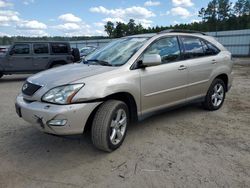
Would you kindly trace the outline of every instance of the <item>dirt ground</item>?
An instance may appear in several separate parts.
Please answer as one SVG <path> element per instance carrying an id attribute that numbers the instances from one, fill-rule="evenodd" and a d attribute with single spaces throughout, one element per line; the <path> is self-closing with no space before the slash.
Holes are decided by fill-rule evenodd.
<path id="1" fill-rule="evenodd" d="M 92 146 L 89 134 L 72 137 L 56 137 L 42 133 L 21 119 L 17 117 L 14 107 L 14 101 L 27 75 L 7 76 L 0 80 L 0 188 L 31 187 L 127 187 L 214 187 L 250 187 L 250 59 L 238 59 L 234 69 L 235 76 L 232 89 L 228 94 L 223 108 L 215 112 L 204 111 L 199 105 L 191 105 L 152 117 L 130 127 L 124 143 L 121 148 L 112 153 L 105 153 L 97 150 Z"/>

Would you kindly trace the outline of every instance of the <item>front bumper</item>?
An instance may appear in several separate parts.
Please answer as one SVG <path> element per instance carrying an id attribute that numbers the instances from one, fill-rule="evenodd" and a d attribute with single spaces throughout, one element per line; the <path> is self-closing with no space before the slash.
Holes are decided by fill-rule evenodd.
<path id="1" fill-rule="evenodd" d="M 101 102 L 90 103 L 86 103 L 66 105 L 60 105 L 50 104 L 42 102 L 37 101 L 33 102 L 26 102 L 23 97 L 21 93 L 16 100 L 16 107 L 18 115 L 22 117 L 26 121 L 32 124 L 42 131 L 48 133 L 59 135 L 65 135 L 82 134 L 84 130 L 85 125 L 90 115 L 93 111 Z M 66 124 L 62 126 L 52 126 L 48 124 L 48 122 L 56 119 L 63 119 L 68 120 Z"/>

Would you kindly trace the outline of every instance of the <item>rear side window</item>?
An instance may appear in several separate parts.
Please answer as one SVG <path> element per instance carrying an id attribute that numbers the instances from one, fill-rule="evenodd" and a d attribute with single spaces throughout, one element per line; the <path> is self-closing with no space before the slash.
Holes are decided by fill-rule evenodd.
<path id="1" fill-rule="evenodd" d="M 51 46 L 52 52 L 56 54 L 68 54 L 69 52 L 68 45 L 64 43 L 52 43 Z"/>
<path id="2" fill-rule="evenodd" d="M 27 44 L 15 44 L 13 48 L 12 49 L 13 54 L 19 55 L 28 54 L 30 53 L 30 46 Z"/>
<path id="3" fill-rule="evenodd" d="M 146 50 L 145 54 L 159 54 L 161 57 L 163 65 L 165 63 L 169 63 L 174 62 L 180 60 L 180 51 L 179 44 L 177 38 L 178 37 L 168 37 L 160 39 L 154 43 Z"/>
<path id="4" fill-rule="evenodd" d="M 181 37 L 182 42 L 184 47 L 184 55 L 186 59 L 195 58 L 200 57 L 205 55 L 203 50 L 203 46 L 199 38 L 191 37 Z"/>
<path id="5" fill-rule="evenodd" d="M 44 43 L 40 43 L 42 44 L 33 44 L 34 53 L 37 54 L 48 54 L 49 53 L 48 44 Z"/>
<path id="6" fill-rule="evenodd" d="M 204 51 L 206 55 L 216 55 L 221 51 L 219 49 L 212 44 L 206 41 L 202 42 L 204 43 Z"/>

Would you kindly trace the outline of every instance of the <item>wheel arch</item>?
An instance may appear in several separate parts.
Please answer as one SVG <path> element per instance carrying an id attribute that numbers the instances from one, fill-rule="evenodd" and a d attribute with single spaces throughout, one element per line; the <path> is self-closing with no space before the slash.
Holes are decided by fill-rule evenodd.
<path id="1" fill-rule="evenodd" d="M 86 130 L 90 130 L 90 129 L 92 125 L 93 119 L 96 113 L 96 112 L 100 106 L 103 102 L 110 100 L 118 100 L 123 102 L 128 106 L 130 118 L 130 122 L 135 122 L 138 120 L 138 116 L 137 105 L 135 99 L 132 94 L 131 94 L 127 92 L 119 92 L 117 93 L 111 94 L 101 99 L 102 103 L 100 104 L 94 109 L 88 118 L 87 122 L 84 129 L 84 133 Z"/>
<path id="2" fill-rule="evenodd" d="M 228 83 L 229 79 L 227 74 L 223 73 L 224 74 L 220 74 L 214 78 L 217 79 L 221 79 L 224 83 L 226 87 L 226 93 L 228 90 Z"/>

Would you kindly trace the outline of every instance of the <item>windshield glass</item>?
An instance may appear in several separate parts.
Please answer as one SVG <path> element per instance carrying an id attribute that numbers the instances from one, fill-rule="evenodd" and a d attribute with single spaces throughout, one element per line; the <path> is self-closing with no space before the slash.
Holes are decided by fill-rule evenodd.
<path id="1" fill-rule="evenodd" d="M 147 37 L 143 38 L 136 37 L 132 38 L 126 38 L 118 39 L 108 44 L 108 45 L 101 49 L 87 56 L 85 60 L 89 63 L 113 66 L 120 66 L 126 63 L 138 50 L 148 39 Z"/>
<path id="2" fill-rule="evenodd" d="M 88 54 L 96 48 L 92 47 L 84 47 L 86 48 L 82 48 L 80 51 L 80 53 L 88 55 L 86 54 Z"/>

